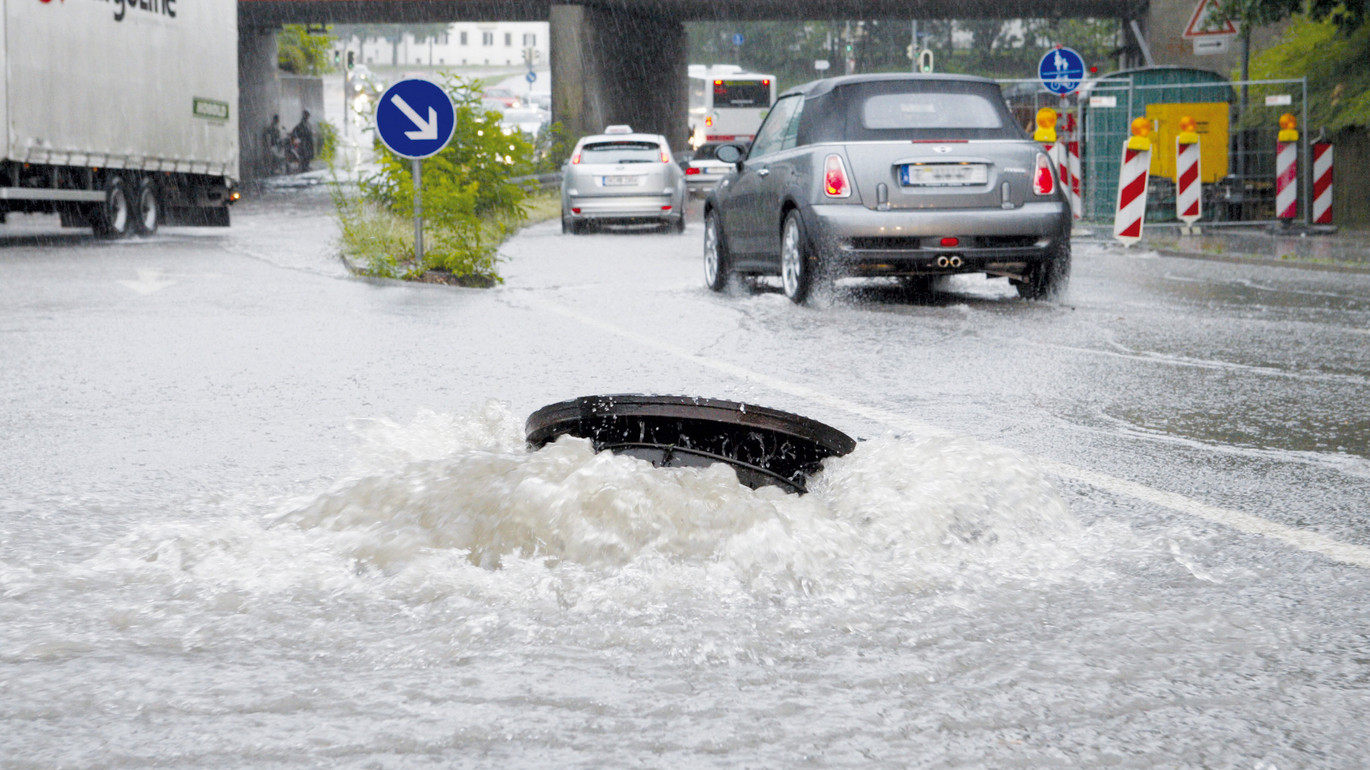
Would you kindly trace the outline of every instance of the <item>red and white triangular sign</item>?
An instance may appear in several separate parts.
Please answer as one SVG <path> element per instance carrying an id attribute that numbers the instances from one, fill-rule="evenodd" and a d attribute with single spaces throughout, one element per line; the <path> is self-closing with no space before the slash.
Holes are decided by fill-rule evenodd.
<path id="1" fill-rule="evenodd" d="M 1197 5 L 1183 33 L 1183 38 L 1193 38 L 1209 36 L 1236 35 L 1238 31 L 1232 21 L 1217 22 L 1209 18 L 1216 10 L 1217 3 L 1213 0 L 1200 0 Z"/>

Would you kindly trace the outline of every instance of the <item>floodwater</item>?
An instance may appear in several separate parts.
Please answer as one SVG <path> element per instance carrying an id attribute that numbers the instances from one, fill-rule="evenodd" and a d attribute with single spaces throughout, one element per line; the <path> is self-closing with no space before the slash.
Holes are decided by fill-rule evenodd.
<path id="1" fill-rule="evenodd" d="M 526 401 L 549 397 L 508 370 L 487 372 L 483 395 L 460 409 L 430 403 L 403 409 L 321 395 L 316 417 L 300 416 L 302 399 L 284 390 L 307 375 L 291 369 L 243 398 L 277 423 L 214 424 L 226 447 L 257 431 L 264 448 L 225 461 L 193 440 L 209 430 L 150 412 L 121 444 L 95 434 L 89 455 L 70 453 L 92 484 L 31 460 L 13 436 L 4 443 L 12 492 L 0 496 L 0 767 L 371 768 L 428 767 L 1025 767 L 1359 768 L 1370 753 L 1370 641 L 1366 571 L 1055 475 L 1035 456 L 966 436 L 892 434 L 859 420 L 865 438 L 851 455 L 829 461 L 803 497 L 740 486 L 729 468 L 661 470 L 566 437 L 535 453 L 522 443 Z M 371 286 L 269 254 L 265 214 L 237 225 L 226 250 L 251 262 L 211 281 L 229 284 L 274 259 L 290 281 L 324 289 L 285 295 L 308 313 L 340 292 L 372 326 L 413 330 L 355 300 L 358 296 L 429 323 L 448 297 L 491 297 L 487 313 L 529 314 L 534 301 L 512 265 L 510 286 L 491 295 Z M 72 414 L 7 416 L 37 446 Z M 170 440 L 179 428 L 189 433 L 178 455 L 122 456 Z M 605 384 L 570 366 L 567 398 Z M 239 365 L 230 350 L 198 363 L 212 375 Z M 6 400 L 25 409 L 48 403 L 36 387 Z M 183 401 L 213 416 L 213 396 L 188 394 Z M 699 293 L 693 237 L 686 290 Z M 342 327 L 352 346 L 365 345 L 360 328 Z M 28 367 L 41 355 L 7 346 Z M 321 423 L 344 436 L 305 435 Z M 338 390 L 325 369 L 319 393 Z M 8 318 L 9 340 L 27 322 Z M 240 300 L 263 313 L 267 298 Z"/>

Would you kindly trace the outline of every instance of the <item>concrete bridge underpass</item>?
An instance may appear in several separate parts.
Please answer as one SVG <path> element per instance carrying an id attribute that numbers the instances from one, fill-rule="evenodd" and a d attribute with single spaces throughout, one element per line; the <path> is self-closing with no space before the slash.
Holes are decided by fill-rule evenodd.
<path id="1" fill-rule="evenodd" d="M 553 119 L 564 124 L 570 136 L 599 132 L 608 124 L 626 123 L 638 130 L 665 135 L 673 147 L 684 147 L 687 137 L 687 41 L 684 22 L 731 20 L 810 20 L 878 18 L 939 19 L 1069 17 L 1118 18 L 1145 27 L 1152 4 L 1183 4 L 1192 0 L 1060 0 L 1048 3 L 1019 0 L 584 0 L 578 3 L 536 0 L 239 0 L 240 145 L 244 180 L 265 177 L 266 149 L 260 136 L 276 106 L 276 33 L 281 24 L 416 23 L 471 21 L 549 21 Z"/>

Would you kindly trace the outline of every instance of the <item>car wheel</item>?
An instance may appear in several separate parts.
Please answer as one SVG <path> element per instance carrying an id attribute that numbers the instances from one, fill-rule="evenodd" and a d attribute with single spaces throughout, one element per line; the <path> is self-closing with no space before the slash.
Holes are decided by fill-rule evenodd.
<path id="1" fill-rule="evenodd" d="M 1026 281 L 1015 285 L 1020 297 L 1033 300 L 1050 300 L 1059 297 L 1063 292 L 1068 281 L 1071 263 L 1071 254 L 1069 244 L 1065 243 L 1057 247 L 1044 259 L 1032 265 L 1029 270 Z"/>
<path id="2" fill-rule="evenodd" d="M 123 238 L 129 234 L 133 219 L 132 204 L 126 184 L 120 177 L 112 177 L 106 182 L 105 201 L 98 208 L 95 215 L 93 229 L 99 237 L 111 239 Z"/>
<path id="3" fill-rule="evenodd" d="M 727 285 L 731 268 L 729 255 L 716 211 L 711 209 L 705 214 L 704 257 L 704 267 L 706 284 L 712 291 L 723 291 Z"/>
<path id="4" fill-rule="evenodd" d="M 803 223 L 798 210 L 790 210 L 783 224 L 781 244 L 781 274 L 784 293 L 793 303 L 800 304 L 806 302 L 813 288 L 816 260 L 810 251 Z"/>
<path id="5" fill-rule="evenodd" d="M 682 213 L 678 219 L 673 224 L 673 229 L 676 234 L 684 234 L 686 227 L 685 215 Z"/>
<path id="6" fill-rule="evenodd" d="M 137 185 L 134 227 L 137 233 L 144 236 L 149 236 L 156 233 L 161 219 L 160 203 L 155 184 L 149 179 L 144 179 Z"/>

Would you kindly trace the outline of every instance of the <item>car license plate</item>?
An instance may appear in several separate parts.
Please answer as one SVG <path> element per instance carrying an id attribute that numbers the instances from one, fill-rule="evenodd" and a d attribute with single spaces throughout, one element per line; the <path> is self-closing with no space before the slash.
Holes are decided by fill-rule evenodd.
<path id="1" fill-rule="evenodd" d="M 639 177 L 633 176 L 605 176 L 603 179 L 603 186 L 636 186 L 639 182 Z"/>
<path id="2" fill-rule="evenodd" d="M 985 164 L 907 164 L 900 167 L 900 183 L 905 186 L 945 186 L 986 184 L 988 179 L 988 170 Z"/>

